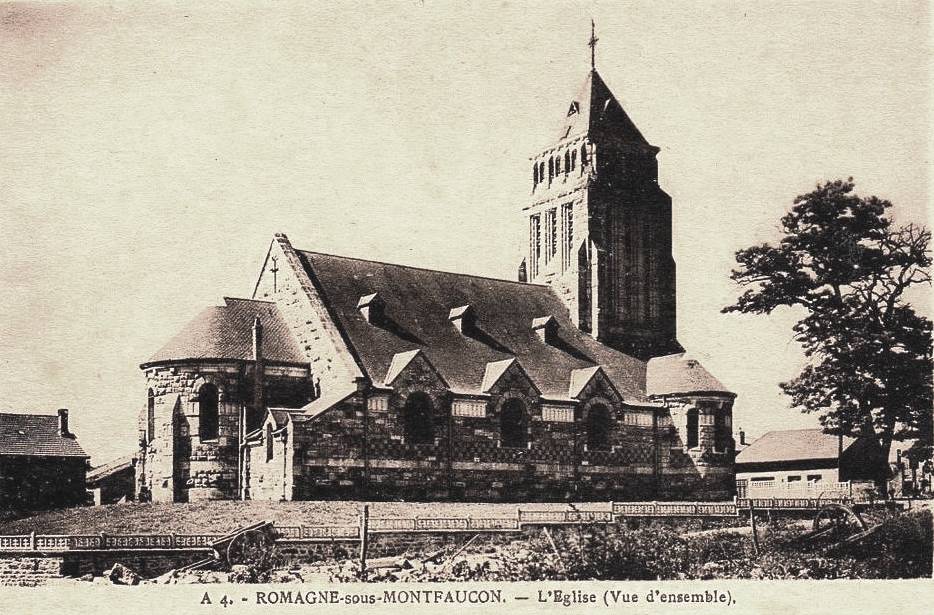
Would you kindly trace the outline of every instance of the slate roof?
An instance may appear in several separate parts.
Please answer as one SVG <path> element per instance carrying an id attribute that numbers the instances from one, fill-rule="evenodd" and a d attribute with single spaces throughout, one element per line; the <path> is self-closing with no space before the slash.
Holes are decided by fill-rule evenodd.
<path id="1" fill-rule="evenodd" d="M 770 431 L 738 453 L 735 460 L 736 464 L 746 464 L 771 462 L 838 459 L 838 436 L 824 433 L 821 429 L 800 429 L 796 430 Z M 849 449 L 857 440 L 851 437 L 843 437 L 843 450 Z"/>
<path id="2" fill-rule="evenodd" d="M 567 110 L 568 114 L 563 121 L 559 139 L 571 138 L 582 134 L 611 133 L 615 141 L 632 143 L 645 146 L 649 144 L 595 69 L 591 70 Z"/>
<path id="3" fill-rule="evenodd" d="M 133 467 L 135 459 L 135 454 L 129 454 L 117 458 L 99 466 L 93 468 L 88 471 L 86 477 L 86 482 L 90 484 L 96 483 L 117 473 Z"/>
<path id="4" fill-rule="evenodd" d="M 79 444 L 73 434 L 62 436 L 59 432 L 59 415 L 51 415 L 0 413 L 0 455 L 68 457 L 88 457 Z"/>
<path id="5" fill-rule="evenodd" d="M 692 358 L 685 352 L 653 358 L 648 361 L 646 378 L 647 384 L 647 392 L 648 396 L 696 393 L 732 393 L 696 360 Z"/>
<path id="6" fill-rule="evenodd" d="M 546 398 L 567 399 L 572 370 L 600 365 L 626 401 L 645 401 L 645 363 L 601 344 L 572 324 L 567 309 L 550 287 L 302 251 L 301 261 L 364 371 L 373 382 L 382 383 L 396 354 L 420 349 L 454 392 L 479 393 L 489 364 L 514 357 Z M 377 292 L 385 304 L 385 322 L 378 325 L 367 323 L 357 306 L 360 298 Z M 469 305 L 476 316 L 476 331 L 469 337 L 459 332 L 449 319 L 451 309 Z M 532 330 L 533 319 L 552 315 L 558 323 L 556 346 L 547 344 Z"/>
<path id="7" fill-rule="evenodd" d="M 224 298 L 225 305 L 208 307 L 195 317 L 176 335 L 146 362 L 143 366 L 155 363 L 190 359 L 253 360 L 252 328 L 254 317 L 259 316 L 263 327 L 263 351 L 265 361 L 298 364 L 307 363 L 276 305 L 270 302 L 236 298 Z"/>

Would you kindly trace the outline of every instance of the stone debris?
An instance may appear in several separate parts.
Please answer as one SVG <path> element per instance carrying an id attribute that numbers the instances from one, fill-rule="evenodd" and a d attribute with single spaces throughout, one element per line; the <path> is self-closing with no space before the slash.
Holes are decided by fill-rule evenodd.
<path id="1" fill-rule="evenodd" d="M 137 573 L 124 565 L 116 562 L 110 569 L 104 571 L 103 577 L 116 585 L 130 585 L 134 586 L 139 584 L 142 579 Z"/>

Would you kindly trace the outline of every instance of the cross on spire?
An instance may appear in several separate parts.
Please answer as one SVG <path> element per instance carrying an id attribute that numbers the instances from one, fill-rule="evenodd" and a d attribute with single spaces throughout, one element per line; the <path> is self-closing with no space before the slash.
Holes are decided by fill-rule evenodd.
<path id="1" fill-rule="evenodd" d="M 274 266 L 269 270 L 273 275 L 273 292 L 277 292 L 277 274 L 279 270 L 277 263 L 277 257 L 273 256 L 271 259 Z"/>
<path id="2" fill-rule="evenodd" d="M 588 45 L 591 49 L 591 65 L 593 71 L 595 68 L 595 51 L 596 45 L 599 39 L 595 36 L 595 24 L 593 18 L 591 21 L 592 28 L 591 35 Z"/>

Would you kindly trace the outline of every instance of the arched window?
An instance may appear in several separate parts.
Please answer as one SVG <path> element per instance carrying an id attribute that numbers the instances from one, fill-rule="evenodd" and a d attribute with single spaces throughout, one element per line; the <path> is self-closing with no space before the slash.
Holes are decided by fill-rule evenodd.
<path id="1" fill-rule="evenodd" d="M 548 166 L 549 182 L 553 179 L 555 172 L 554 163 L 554 159 L 553 157 L 549 157 Z"/>
<path id="2" fill-rule="evenodd" d="M 146 435 L 147 443 L 152 442 L 155 436 L 155 407 L 154 392 L 151 388 L 148 390 L 147 401 L 147 428 Z"/>
<path id="3" fill-rule="evenodd" d="M 544 181 L 545 177 L 544 178 L 545 172 L 545 163 L 542 161 L 543 162 L 539 162 L 538 169 L 538 173 L 539 181 L 542 182 Z"/>
<path id="4" fill-rule="evenodd" d="M 268 462 L 272 460 L 274 456 L 273 435 L 273 430 L 271 424 L 267 423 L 266 426 L 265 438 L 266 450 L 266 461 Z"/>
<path id="5" fill-rule="evenodd" d="M 575 170 L 576 166 L 577 156 L 577 150 L 575 149 L 571 151 L 571 171 Z"/>
<path id="6" fill-rule="evenodd" d="M 587 165 L 589 161 L 588 157 L 588 153 L 586 148 L 586 144 L 582 144 L 581 149 L 581 165 L 582 167 Z"/>
<path id="7" fill-rule="evenodd" d="M 500 418 L 501 444 L 504 447 L 526 447 L 528 442 L 526 411 L 525 405 L 518 399 L 512 398 L 503 403 Z"/>
<path id="8" fill-rule="evenodd" d="M 730 434 L 727 427 L 726 416 L 719 412 L 715 417 L 714 424 L 714 448 L 718 451 L 726 451 L 729 447 Z"/>
<path id="9" fill-rule="evenodd" d="M 539 182 L 538 167 L 537 163 L 533 163 L 533 188 L 535 185 L 536 187 Z"/>
<path id="10" fill-rule="evenodd" d="M 201 388 L 198 396 L 199 412 L 199 435 L 202 440 L 212 440 L 218 437 L 219 416 L 218 412 L 219 406 L 218 391 L 217 387 L 211 384 L 204 384 Z"/>
<path id="11" fill-rule="evenodd" d="M 556 176 L 561 174 L 562 170 L 561 163 L 561 157 L 559 153 L 555 158 L 555 174 Z"/>
<path id="12" fill-rule="evenodd" d="M 588 438 L 588 450 L 605 450 L 609 449 L 610 415 L 608 408 L 602 404 L 596 404 L 589 409 L 588 414 L 587 432 Z"/>
<path id="13" fill-rule="evenodd" d="M 432 419 L 432 405 L 430 397 L 422 392 L 412 392 L 407 399 L 403 411 L 403 417 L 406 442 L 414 444 L 425 444 L 432 443 L 434 438 Z"/>
<path id="14" fill-rule="evenodd" d="M 565 151 L 564 160 L 564 165 L 565 173 L 567 173 L 571 171 L 571 158 L 570 153 L 569 151 Z"/>
<path id="15" fill-rule="evenodd" d="M 687 448 L 696 448 L 698 445 L 698 410 L 695 408 L 691 408 L 687 413 L 687 425 L 686 444 Z"/>

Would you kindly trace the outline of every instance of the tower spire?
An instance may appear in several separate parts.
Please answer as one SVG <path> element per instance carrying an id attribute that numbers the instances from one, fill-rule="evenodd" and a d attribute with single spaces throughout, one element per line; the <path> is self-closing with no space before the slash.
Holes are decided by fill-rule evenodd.
<path id="1" fill-rule="evenodd" d="M 595 70 L 595 51 L 596 45 L 599 39 L 595 36 L 595 24 L 593 18 L 591 21 L 591 36 L 588 45 L 591 49 L 591 66 L 592 70 Z"/>

